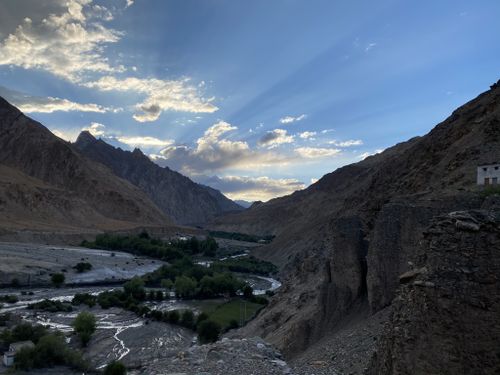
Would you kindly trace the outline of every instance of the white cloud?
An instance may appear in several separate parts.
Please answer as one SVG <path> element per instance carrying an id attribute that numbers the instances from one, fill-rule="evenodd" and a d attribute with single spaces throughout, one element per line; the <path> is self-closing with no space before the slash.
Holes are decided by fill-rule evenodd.
<path id="1" fill-rule="evenodd" d="M 321 134 L 324 134 L 335 131 L 334 129 L 325 129 L 321 131 Z"/>
<path id="2" fill-rule="evenodd" d="M 98 137 L 103 136 L 106 134 L 105 127 L 106 129 L 105 125 L 96 122 L 92 122 L 90 125 L 90 126 L 82 128 L 82 131 L 87 131 L 95 137 Z"/>
<path id="3" fill-rule="evenodd" d="M 220 177 L 215 176 L 211 177 L 200 176 L 195 179 L 199 182 L 222 191 L 225 195 L 234 200 L 259 201 L 266 201 L 276 197 L 290 194 L 297 190 L 305 189 L 305 184 L 296 179 L 275 179 L 264 176 L 257 177 L 241 176 L 230 176 Z"/>
<path id="4" fill-rule="evenodd" d="M 366 46 L 365 51 L 366 52 L 370 51 L 372 49 L 377 46 L 377 43 L 371 42 L 373 43 L 370 43 Z"/>
<path id="5" fill-rule="evenodd" d="M 328 143 L 339 147 L 345 148 L 346 147 L 358 146 L 363 145 L 363 141 L 361 140 L 354 140 L 340 141 L 333 140 L 328 142 Z"/>
<path id="6" fill-rule="evenodd" d="M 116 112 L 121 109 L 110 108 L 91 103 L 79 103 L 64 99 L 53 97 L 41 97 L 28 95 L 23 93 L 0 86 L 0 95 L 12 104 L 19 108 L 22 112 L 29 113 L 50 113 L 58 111 L 67 112 L 71 111 L 92 112 L 100 113 L 109 112 Z"/>
<path id="7" fill-rule="evenodd" d="M 370 156 L 372 156 L 380 153 L 384 151 L 384 149 L 378 149 L 373 152 L 366 152 L 360 155 L 359 154 L 359 158 L 363 160 Z"/>
<path id="8" fill-rule="evenodd" d="M 126 8 L 127 8 L 133 5 L 134 4 L 134 0 L 126 0 Z"/>
<path id="9" fill-rule="evenodd" d="M 80 133 L 80 130 L 68 130 L 52 129 L 51 132 L 58 137 L 66 141 L 71 142 L 75 142 L 77 138 Z"/>
<path id="10" fill-rule="evenodd" d="M 175 142 L 172 140 L 162 140 L 154 137 L 144 136 L 146 137 L 134 136 L 130 137 L 124 136 L 119 136 L 115 138 L 120 142 L 126 144 L 130 146 L 139 147 L 165 147 L 173 144 Z"/>
<path id="11" fill-rule="evenodd" d="M 279 164 L 286 164 L 290 158 L 269 152 L 258 152 L 250 148 L 247 142 L 230 140 L 224 137 L 228 133 L 238 128 L 226 122 L 220 121 L 206 130 L 203 136 L 196 141 L 196 146 L 192 147 L 185 145 L 173 145 L 165 147 L 159 154 L 149 155 L 152 159 L 163 165 L 167 165 L 172 168 L 189 175 L 195 175 L 211 171 L 216 171 L 228 168 L 252 169 L 258 167 L 264 167 Z"/>
<path id="12" fill-rule="evenodd" d="M 282 129 L 275 129 L 266 133 L 259 141 L 259 145 L 268 147 L 269 148 L 273 148 L 279 145 L 288 143 L 292 143 L 294 139 L 294 135 L 289 135 L 286 130 Z"/>
<path id="13" fill-rule="evenodd" d="M 295 122 L 301 121 L 307 117 L 307 115 L 306 114 L 302 114 L 300 115 L 295 117 L 293 116 L 286 116 L 282 118 L 279 119 L 280 123 L 285 124 L 289 124 Z"/>
<path id="14" fill-rule="evenodd" d="M 319 179 L 315 178 L 311 178 L 310 181 L 311 185 L 312 184 L 316 183 Z"/>
<path id="15" fill-rule="evenodd" d="M 340 149 L 330 148 L 303 147 L 295 148 L 295 152 L 304 158 L 309 159 L 323 158 L 330 157 L 338 155 L 341 151 Z"/>
<path id="16" fill-rule="evenodd" d="M 38 22 L 34 22 L 31 18 L 25 17 L 21 24 L 0 43 L 0 65 L 9 65 L 22 67 L 26 69 L 41 69 L 73 82 L 80 82 L 86 74 L 96 72 L 124 72 L 124 66 L 112 66 L 106 57 L 102 56 L 103 46 L 110 43 L 116 43 L 120 38 L 121 34 L 114 30 L 104 27 L 101 21 L 106 21 L 113 17 L 105 7 L 91 5 L 91 0 L 69 0 L 64 2 L 60 2 L 61 6 L 58 13 L 52 13 Z"/>
<path id="17" fill-rule="evenodd" d="M 85 83 L 85 86 L 103 91 L 134 92 L 143 94 L 147 97 L 143 102 L 136 105 L 137 113 L 133 116 L 136 121 L 143 122 L 154 121 L 158 119 L 162 112 L 167 110 L 197 113 L 211 113 L 217 111 L 218 107 L 211 103 L 215 98 L 203 98 L 197 86 L 190 84 L 187 78 L 176 80 L 145 79 L 130 77 L 122 79 L 118 79 L 112 76 L 106 76 L 96 81 Z"/>
<path id="18" fill-rule="evenodd" d="M 299 134 L 299 137 L 303 139 L 315 139 L 313 138 L 317 133 L 318 132 L 314 132 L 306 131 Z"/>

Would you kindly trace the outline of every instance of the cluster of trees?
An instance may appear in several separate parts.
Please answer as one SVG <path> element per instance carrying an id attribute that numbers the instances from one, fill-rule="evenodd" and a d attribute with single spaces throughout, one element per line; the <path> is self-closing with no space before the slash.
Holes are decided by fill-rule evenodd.
<path id="1" fill-rule="evenodd" d="M 37 368 L 45 368 L 60 365 L 68 366 L 76 370 L 83 371 L 88 371 L 89 365 L 82 357 L 78 351 L 70 349 L 67 345 L 63 335 L 58 332 L 50 333 L 47 328 L 40 325 L 32 325 L 29 323 L 23 323 L 18 325 L 11 330 L 5 330 L 1 333 L 0 338 L 5 345 L 9 345 L 14 342 L 31 340 L 35 345 L 33 348 L 26 347 L 19 350 L 16 355 L 14 366 L 16 370 L 23 370 L 27 371 Z"/>
<path id="2" fill-rule="evenodd" d="M 203 253 L 206 256 L 215 257 L 218 246 L 214 238 L 208 237 L 203 240 L 199 240 L 195 237 L 185 240 L 163 241 L 159 239 L 151 238 L 147 232 L 144 232 L 139 235 L 133 236 L 124 236 L 109 234 L 101 234 L 97 236 L 95 241 L 91 242 L 87 241 L 83 241 L 81 245 L 86 247 L 99 249 L 112 250 L 118 250 L 132 253 L 138 255 L 149 256 L 158 259 L 170 262 L 181 259 L 186 256 Z"/>
<path id="3" fill-rule="evenodd" d="M 1 296 L 0 297 L 0 302 L 11 303 L 9 304 L 17 303 L 19 300 L 17 296 L 15 295 L 3 295 Z"/>
<path id="4" fill-rule="evenodd" d="M 258 259 L 252 256 L 247 257 L 231 258 L 219 261 L 215 261 L 212 265 L 212 269 L 220 271 L 228 271 L 244 273 L 250 273 L 262 275 L 267 276 L 277 272 L 278 271 L 277 267 L 273 264 L 269 262 Z"/>
<path id="5" fill-rule="evenodd" d="M 136 277 L 124 284 L 123 290 L 107 291 L 95 296 L 88 294 L 78 294 L 73 297 L 72 304 L 76 305 L 85 304 L 89 306 L 93 306 L 97 303 L 104 309 L 112 307 L 120 307 L 132 311 L 141 316 L 168 323 L 180 325 L 184 327 L 198 331 L 201 342 L 209 342 L 218 338 L 222 328 L 216 323 L 209 320 L 207 314 L 201 313 L 195 318 L 194 313 L 190 310 L 185 310 L 181 311 L 175 310 L 163 312 L 159 310 L 152 310 L 141 303 L 150 298 L 158 298 L 158 291 L 152 293 L 147 293 L 144 288 L 144 282 L 140 277 Z M 91 317 L 86 316 L 84 317 L 82 312 L 75 320 L 74 325 L 75 331 L 79 334 L 83 344 L 85 345 L 95 329 L 95 318 L 93 322 Z M 87 331 L 80 329 L 82 320 L 85 320 L 85 325 L 91 328 Z"/>
<path id="6" fill-rule="evenodd" d="M 210 231 L 210 235 L 216 237 L 248 242 L 255 242 L 253 243 L 261 242 L 270 243 L 274 239 L 275 235 L 262 236 L 250 235 L 242 233 L 233 232 L 215 231 Z"/>
<path id="7" fill-rule="evenodd" d="M 55 300 L 43 299 L 45 300 L 35 303 L 29 304 L 27 308 L 30 309 L 43 310 L 41 311 L 54 312 L 52 313 L 59 312 L 71 312 L 73 309 L 71 305 L 71 304 Z"/>
<path id="8" fill-rule="evenodd" d="M 162 266 L 157 270 L 145 276 L 144 279 L 147 286 L 161 286 L 169 290 L 175 290 L 176 295 L 180 298 L 210 298 L 225 295 L 233 296 L 245 286 L 245 283 L 229 272 L 217 272 L 212 267 L 208 268 L 195 264 L 190 260 L 185 258 L 169 266 Z"/>

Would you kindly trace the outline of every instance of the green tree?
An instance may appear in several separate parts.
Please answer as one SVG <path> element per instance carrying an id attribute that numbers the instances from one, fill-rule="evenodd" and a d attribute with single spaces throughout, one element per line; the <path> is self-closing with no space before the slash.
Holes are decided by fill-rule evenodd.
<path id="1" fill-rule="evenodd" d="M 185 298 L 188 297 L 192 297 L 196 292 L 197 283 L 195 279 L 187 277 L 188 276 L 178 276 L 175 280 L 175 289 L 177 296 Z"/>
<path id="2" fill-rule="evenodd" d="M 253 288 L 249 285 L 247 283 L 243 289 L 243 295 L 245 299 L 251 299 L 253 296 Z"/>
<path id="3" fill-rule="evenodd" d="M 184 310 L 181 316 L 180 324 L 185 327 L 188 328 L 193 328 L 194 326 L 195 321 L 193 312 L 190 310 Z"/>
<path id="4" fill-rule="evenodd" d="M 83 346 L 87 346 L 87 345 L 96 329 L 96 321 L 95 316 L 91 313 L 83 311 L 74 320 L 72 325 L 75 331 L 79 336 Z"/>
<path id="5" fill-rule="evenodd" d="M 131 296 L 136 299 L 141 300 L 145 299 L 144 283 L 143 279 L 137 276 L 125 283 L 123 287 L 126 294 Z"/>
<path id="6" fill-rule="evenodd" d="M 202 240 L 201 248 L 205 256 L 212 257 L 216 256 L 216 250 L 218 249 L 218 245 L 216 241 L 213 237 L 209 236 L 203 241 Z"/>
<path id="7" fill-rule="evenodd" d="M 53 284 L 57 287 L 60 287 L 65 281 L 65 275 L 61 273 L 56 273 L 51 276 L 51 280 Z"/>
<path id="8" fill-rule="evenodd" d="M 104 375 L 125 375 L 128 373 L 124 364 L 118 361 L 113 361 L 107 365 L 104 371 Z"/>
<path id="9" fill-rule="evenodd" d="M 161 282 L 161 286 L 167 290 L 167 291 L 171 291 L 174 285 L 172 281 L 169 279 L 162 279 Z"/>
<path id="10" fill-rule="evenodd" d="M 199 341 L 203 344 L 217 341 L 219 337 L 221 331 L 221 327 L 218 323 L 211 320 L 204 320 L 199 324 L 197 329 Z"/>

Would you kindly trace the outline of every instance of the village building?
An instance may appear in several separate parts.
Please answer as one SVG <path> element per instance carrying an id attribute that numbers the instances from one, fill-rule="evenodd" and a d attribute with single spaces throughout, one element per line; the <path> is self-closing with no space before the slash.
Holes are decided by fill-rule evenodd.
<path id="1" fill-rule="evenodd" d="M 9 349 L 8 351 L 4 353 L 3 359 L 3 363 L 6 367 L 10 367 L 14 364 L 16 353 L 23 348 L 33 348 L 35 344 L 31 341 L 21 341 L 23 342 L 18 342 L 10 344 Z"/>
<path id="2" fill-rule="evenodd" d="M 500 182 L 500 162 L 495 164 L 483 165 L 477 167 L 477 184 L 486 186 L 491 185 L 498 185 Z"/>

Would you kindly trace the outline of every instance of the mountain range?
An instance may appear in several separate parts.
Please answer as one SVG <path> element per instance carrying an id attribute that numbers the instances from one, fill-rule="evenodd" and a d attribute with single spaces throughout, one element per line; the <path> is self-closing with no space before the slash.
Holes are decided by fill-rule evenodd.
<path id="1" fill-rule="evenodd" d="M 479 369 L 488 368 L 492 374 L 498 369 L 491 347 L 498 337 L 500 303 L 498 273 L 499 268 L 500 196 L 479 187 L 476 182 L 477 166 L 500 163 L 500 81 L 487 91 L 456 110 L 427 134 L 396 145 L 382 152 L 328 174 L 306 189 L 265 203 L 255 202 L 246 211 L 216 190 L 200 185 L 169 169 L 157 166 L 138 149 L 131 152 L 118 149 L 84 131 L 73 145 L 56 137 L 48 130 L 0 98 L 0 227 L 3 232 L 34 230 L 45 231 L 96 231 L 123 230 L 146 226 L 174 228 L 178 224 L 202 225 L 214 230 L 276 237 L 270 244 L 256 248 L 254 255 L 277 264 L 282 285 L 265 309 L 248 325 L 228 335 L 247 337 L 260 336 L 280 349 L 288 359 L 307 373 L 320 373 L 317 368 L 341 368 L 342 373 L 409 374 L 412 367 L 418 366 L 418 373 L 442 373 L 449 363 L 456 373 L 480 374 Z M 429 353 L 431 343 L 439 354 Z"/>
<path id="2" fill-rule="evenodd" d="M 129 152 L 113 147 L 83 131 L 74 145 L 57 137 L 41 124 L 26 116 L 5 100 L 0 97 L 0 181 L 0 234 L 27 233 L 31 231 L 53 233 L 75 233 L 130 229 L 140 227 L 174 227 L 180 224 L 199 224 L 225 212 L 237 211 L 244 209 L 227 198 L 217 190 L 197 184 L 186 177 L 167 168 L 162 168 L 154 164 L 139 149 Z"/>
<path id="3" fill-rule="evenodd" d="M 85 130 L 79 136 L 73 145 L 81 154 L 94 161 L 104 165 L 111 169 L 113 173 L 138 187 L 169 217 L 179 224 L 199 225 L 224 213 L 241 211 L 243 208 L 223 195 L 220 191 L 194 182 L 181 174 L 166 167 L 161 167 L 153 162 L 137 148 L 132 152 L 113 147 L 102 140 L 98 140 Z"/>

